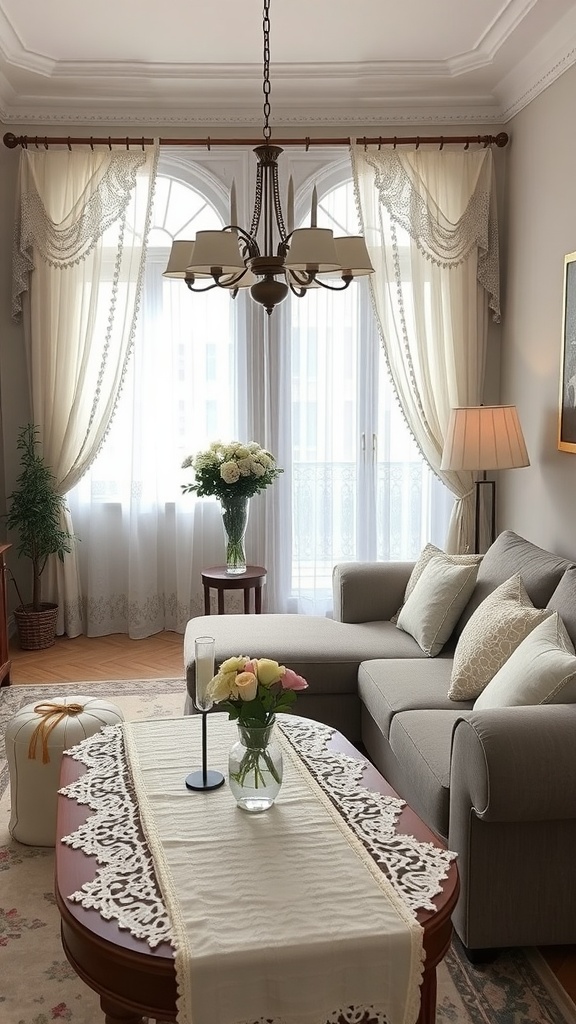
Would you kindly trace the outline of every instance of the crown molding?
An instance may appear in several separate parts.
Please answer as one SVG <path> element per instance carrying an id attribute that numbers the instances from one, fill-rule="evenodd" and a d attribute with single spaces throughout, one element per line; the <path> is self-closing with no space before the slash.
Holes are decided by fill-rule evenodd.
<path id="1" fill-rule="evenodd" d="M 165 108 L 160 107 L 139 109 L 129 108 L 110 109 L 106 107 L 75 111 L 47 110 L 24 106 L 17 110 L 5 110 L 0 103 L 0 120 L 5 126 L 20 125 L 34 126 L 35 132 L 26 127 L 28 134 L 42 134 L 42 127 L 77 126 L 101 128 L 111 126 L 162 127 L 162 134 L 166 134 L 166 128 L 171 127 L 183 129 L 248 128 L 262 129 L 262 114 L 240 110 L 234 113 L 224 112 L 220 109 L 208 109 L 191 115 L 189 111 L 175 112 L 173 107 Z M 500 111 L 493 106 L 476 106 L 472 103 L 436 106 L 432 109 L 424 103 L 381 107 L 377 110 L 341 107 L 336 111 L 327 112 L 325 108 L 313 107 L 306 109 L 296 108 L 279 111 L 272 119 L 273 134 L 283 128 L 299 128 L 303 126 L 329 127 L 398 127 L 414 125 L 426 126 L 452 125 L 457 126 L 474 124 L 498 126 L 501 122 Z"/>
<path id="2" fill-rule="evenodd" d="M 505 124 L 576 62 L 576 5 L 507 73 L 500 51 L 538 0 L 510 0 L 471 51 L 445 61 L 422 61 L 273 64 L 273 127 L 325 126 L 378 127 Z M 0 118 L 5 125 L 64 126 L 157 126 L 202 129 L 262 126 L 260 67 L 254 64 L 175 64 L 107 61 L 56 61 L 25 50 L 19 37 L 8 23 L 0 5 Z"/>

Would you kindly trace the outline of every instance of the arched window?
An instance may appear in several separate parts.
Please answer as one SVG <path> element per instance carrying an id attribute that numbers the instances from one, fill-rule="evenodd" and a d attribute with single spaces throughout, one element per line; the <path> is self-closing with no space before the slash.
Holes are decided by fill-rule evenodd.
<path id="1" fill-rule="evenodd" d="M 88 634 L 127 632 L 138 638 L 168 628 L 182 631 L 190 616 L 203 613 L 200 570 L 223 561 L 223 535 L 218 502 L 181 493 L 181 485 L 191 477 L 182 471 L 182 460 L 217 439 L 241 438 L 267 444 L 276 437 L 276 454 L 285 472 L 265 493 L 252 499 L 248 533 L 248 561 L 267 566 L 269 578 L 264 602 L 267 611 L 330 612 L 332 566 L 342 560 L 415 557 L 428 539 L 443 544 L 451 499 L 425 466 L 408 432 L 388 382 L 382 346 L 377 334 L 366 280 L 355 281 L 343 295 L 317 288 L 302 299 L 291 297 L 268 320 L 244 293 L 232 301 L 228 292 L 217 289 L 192 295 L 182 282 L 162 278 L 172 241 L 229 223 L 230 181 L 236 180 L 241 223 L 250 223 L 250 184 L 251 154 L 162 154 L 156 185 L 145 280 L 134 350 L 111 428 L 93 468 L 68 497 L 80 543 L 79 552 Z M 318 224 L 341 234 L 358 232 L 350 166 L 340 158 L 326 158 L 323 169 L 315 157 L 313 177 L 303 155 L 293 162 L 297 178 L 296 215 L 306 224 L 313 181 L 319 184 Z M 291 154 L 284 154 L 286 175 L 290 171 Z"/>

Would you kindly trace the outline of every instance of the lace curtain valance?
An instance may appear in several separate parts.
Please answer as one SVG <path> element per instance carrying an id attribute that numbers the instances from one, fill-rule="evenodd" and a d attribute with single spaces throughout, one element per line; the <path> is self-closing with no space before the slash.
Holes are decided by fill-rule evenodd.
<path id="1" fill-rule="evenodd" d="M 381 203 L 395 222 L 407 231 L 422 253 L 442 267 L 456 266 L 468 258 L 475 247 L 478 251 L 478 281 L 487 290 L 495 320 L 500 318 L 499 258 L 497 211 L 492 151 L 488 149 L 477 153 L 462 151 L 428 152 L 395 150 L 363 153 L 366 164 L 373 169 L 375 187 Z"/>
<path id="2" fill-rule="evenodd" d="M 34 267 L 35 257 L 40 257 L 53 267 L 62 269 L 76 264 L 87 257 L 108 228 L 120 218 L 124 218 L 135 189 L 137 172 L 151 159 L 146 152 L 111 153 L 107 152 L 50 151 L 46 153 L 22 150 L 19 172 L 19 189 L 13 260 L 13 285 L 12 316 L 19 320 L 22 310 L 22 295 L 28 288 L 28 275 Z"/>

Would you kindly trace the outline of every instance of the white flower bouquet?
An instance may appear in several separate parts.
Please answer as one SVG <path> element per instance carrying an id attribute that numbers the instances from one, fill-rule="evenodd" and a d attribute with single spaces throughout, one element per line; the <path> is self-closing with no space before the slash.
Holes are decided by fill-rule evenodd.
<path id="1" fill-rule="evenodd" d="M 246 443 L 235 441 L 225 444 L 218 441 L 212 443 L 208 449 L 186 458 L 182 464 L 183 469 L 191 468 L 194 472 L 194 481 L 182 485 L 183 493 L 195 492 L 200 496 L 216 496 L 225 504 L 230 497 L 241 497 L 248 498 L 267 487 L 283 470 L 277 467 L 274 456 L 254 441 Z"/>

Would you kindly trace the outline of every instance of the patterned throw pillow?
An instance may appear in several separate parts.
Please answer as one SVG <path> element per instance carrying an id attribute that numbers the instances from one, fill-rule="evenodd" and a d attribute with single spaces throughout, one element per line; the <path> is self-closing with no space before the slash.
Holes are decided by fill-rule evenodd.
<path id="1" fill-rule="evenodd" d="M 434 556 L 427 564 L 398 615 L 397 627 L 411 635 L 428 656 L 434 657 L 440 652 L 452 633 L 453 629 L 475 586 L 478 569 L 478 564 L 456 564 L 441 556 Z"/>
<path id="2" fill-rule="evenodd" d="M 407 584 L 404 597 L 403 607 L 413 590 L 426 567 L 432 558 L 440 556 L 451 564 L 470 565 L 474 565 L 478 566 L 482 560 L 483 555 L 473 554 L 468 554 L 456 555 L 448 554 L 433 544 L 429 542 L 423 549 L 415 564 Z M 397 622 L 402 607 L 391 619 L 392 622 Z"/>
<path id="3" fill-rule="evenodd" d="M 555 611 L 544 621 L 534 628 L 510 656 L 479 696 L 474 705 L 476 709 L 576 702 L 576 658 L 573 645 L 560 616 Z"/>
<path id="4" fill-rule="evenodd" d="M 448 697 L 455 701 L 476 699 L 482 691 L 528 634 L 550 614 L 549 610 L 535 608 L 527 594 L 520 577 L 517 573 L 502 584 L 487 597 L 476 610 L 466 625 L 456 645 Z"/>

